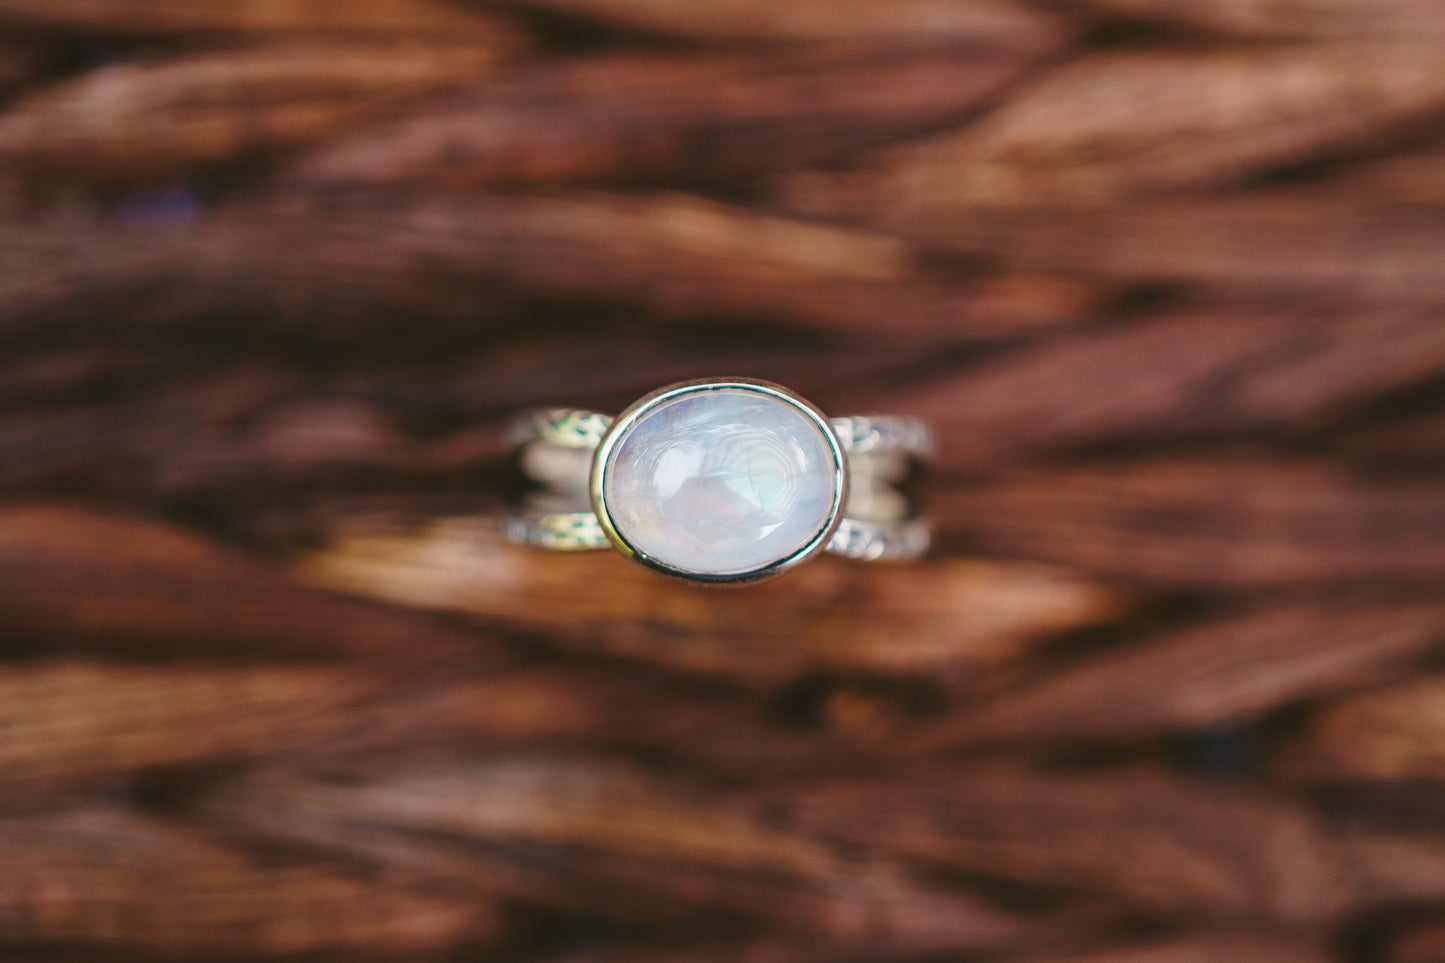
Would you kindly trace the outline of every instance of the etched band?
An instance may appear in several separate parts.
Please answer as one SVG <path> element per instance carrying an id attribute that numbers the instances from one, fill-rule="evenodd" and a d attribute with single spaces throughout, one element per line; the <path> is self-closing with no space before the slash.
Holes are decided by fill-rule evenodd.
<path id="1" fill-rule="evenodd" d="M 899 453 L 925 457 L 933 453 L 934 447 L 932 432 L 927 424 L 916 418 L 897 416 L 847 416 L 830 418 L 833 429 L 845 451 L 850 454 Z"/>
<path id="2" fill-rule="evenodd" d="M 593 449 L 599 444 L 613 420 L 611 416 L 583 409 L 552 408 L 534 410 L 524 414 L 510 425 L 507 433 L 508 439 L 517 442 L 536 440 L 568 448 Z"/>
<path id="3" fill-rule="evenodd" d="M 594 513 L 587 510 L 574 512 L 555 512 L 534 514 L 516 513 L 505 518 L 503 532 L 513 542 L 556 551 L 585 551 L 612 548 L 611 543 Z"/>
<path id="4" fill-rule="evenodd" d="M 932 432 L 925 422 L 915 418 L 900 416 L 836 416 L 829 420 L 840 445 L 848 454 L 900 453 L 922 457 L 932 454 L 934 447 Z M 612 416 L 583 409 L 555 408 L 530 411 L 514 421 L 507 434 L 514 441 L 538 440 L 568 448 L 592 449 L 597 446 L 614 420 Z"/>
<path id="5" fill-rule="evenodd" d="M 905 560 L 919 557 L 927 551 L 932 539 L 928 526 L 916 520 L 892 524 L 867 522 L 844 517 L 824 547 L 826 552 L 860 560 Z M 608 549 L 614 547 L 592 511 L 519 513 L 508 516 L 504 522 L 504 534 L 513 542 L 556 551 L 586 551 Z"/>
<path id="6" fill-rule="evenodd" d="M 931 543 L 931 533 L 927 524 L 917 520 L 894 523 L 872 523 L 845 517 L 839 524 L 825 548 L 826 552 L 860 560 L 905 560 L 919 557 L 926 553 Z"/>

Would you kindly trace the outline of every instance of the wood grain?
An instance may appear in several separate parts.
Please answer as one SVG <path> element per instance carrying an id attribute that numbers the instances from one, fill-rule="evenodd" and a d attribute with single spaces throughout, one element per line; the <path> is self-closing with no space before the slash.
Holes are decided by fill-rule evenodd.
<path id="1" fill-rule="evenodd" d="M 1194 784 L 1147 771 L 1061 777 L 994 768 L 955 771 L 912 781 L 821 782 L 792 795 L 786 791 L 769 793 L 777 805 L 790 807 L 790 823 L 827 838 L 847 840 L 884 852 L 978 873 L 1091 891 L 1098 889 L 1161 912 L 1187 914 L 1188 919 L 1250 919 L 1299 926 L 1344 910 L 1398 898 L 1439 899 L 1445 886 L 1445 849 L 1435 840 L 1335 831 L 1304 809 L 1267 795 Z"/>
<path id="2" fill-rule="evenodd" d="M 956 950 L 1007 945 L 1023 938 L 1024 922 L 961 893 L 929 890 L 886 865 L 843 860 L 823 844 L 770 827 L 743 807 L 676 780 L 657 779 L 634 767 L 544 757 L 465 761 L 397 770 L 378 780 L 349 785 L 277 774 L 217 800 L 219 815 L 257 829 L 435 876 L 442 889 L 470 888 L 479 877 L 520 899 L 544 900 L 624 918 L 669 917 L 699 925 L 711 915 L 772 919 L 785 930 L 800 928 L 862 951 L 906 944 Z M 438 847 L 432 839 L 437 833 L 472 842 L 467 848 Z M 552 875 L 565 866 L 568 881 L 558 889 Z M 382 829 L 377 836 L 354 832 L 363 823 Z"/>
<path id="3" fill-rule="evenodd" d="M 684 183 L 717 182 L 840 160 L 859 150 L 951 122 L 980 109 L 1037 61 L 1039 51 L 937 52 L 905 58 L 805 50 L 791 55 L 727 53 L 713 56 L 638 54 L 585 58 L 541 66 L 385 128 L 383 133 L 352 137 L 297 163 L 290 178 L 324 184 L 435 183 L 455 188 L 494 184 L 675 178 Z"/>
<path id="4" fill-rule="evenodd" d="M 377 684 L 357 673 L 310 667 L 231 668 L 178 666 L 160 672 L 153 667 L 79 662 L 7 666 L 0 677 L 4 708 L 0 712 L 0 733 L 4 733 L 0 789 L 5 795 L 67 788 L 145 769 L 233 761 L 258 753 L 277 752 L 343 730 L 348 714 Z"/>
<path id="5" fill-rule="evenodd" d="M 1378 480 L 1326 462 L 1270 459 L 1226 451 L 1212 456 L 1184 456 L 1059 468 L 1024 470 L 934 493 L 931 502 L 954 542 L 997 556 L 1045 561 L 1157 586 L 1233 588 L 1272 587 L 1307 584 L 1342 587 L 1393 584 L 1428 591 L 1436 584 L 1445 561 L 1439 550 L 1445 498 L 1435 480 Z"/>
<path id="6" fill-rule="evenodd" d="M 821 331 L 876 331 L 879 311 L 886 309 L 900 332 L 982 341 L 1086 321 L 1102 290 L 1040 275 L 937 278 L 918 265 L 908 245 L 885 235 L 775 216 L 743 206 L 673 193 L 643 196 L 586 192 L 542 197 L 437 193 L 401 198 L 382 191 L 323 198 L 291 193 L 169 224 L 87 223 L 84 214 L 62 214 L 40 225 L 24 215 L 0 230 L 7 239 L 0 288 L 6 330 L 22 333 L 74 312 L 77 300 L 105 298 L 146 324 L 173 324 L 202 316 L 239 314 L 302 327 L 355 323 L 396 314 L 402 304 L 444 320 L 497 316 L 518 299 L 547 298 L 626 304 L 636 300 L 644 315 L 666 320 L 766 317 Z M 474 299 L 462 307 L 454 297 L 459 291 Z"/>
<path id="7" fill-rule="evenodd" d="M 1035 567 L 994 566 L 965 561 L 888 568 L 868 573 L 826 558 L 789 580 L 758 588 L 758 617 L 739 610 L 729 593 L 700 593 L 685 585 L 662 584 L 607 553 L 555 557 L 521 552 L 502 541 L 495 518 L 441 519 L 418 533 L 358 532 L 340 535 L 330 548 L 300 560 L 302 575 L 319 585 L 404 604 L 462 612 L 484 620 L 545 632 L 580 651 L 603 652 L 695 673 L 771 683 L 819 670 L 964 679 L 983 669 L 1015 659 L 1048 634 L 1103 621 L 1121 612 L 1128 600 L 1106 586 Z M 643 604 L 652 614 L 644 627 L 620 621 L 621 614 Z M 907 592 L 908 604 L 887 602 Z"/>
<path id="8" fill-rule="evenodd" d="M 0 904 L 6 911 L 0 927 L 0 945 L 15 949 L 31 944 L 79 943 L 133 953 L 209 954 L 223 948 L 265 958 L 328 950 L 384 950 L 396 953 L 425 952 L 460 940 L 484 939 L 495 929 L 495 918 L 483 902 L 448 900 L 407 891 L 385 881 L 361 882 L 332 866 L 310 862 L 265 866 L 204 833 L 117 810 L 83 808 L 30 817 L 0 816 L 0 837 L 6 853 L 7 871 L 0 885 Z"/>
<path id="9" fill-rule="evenodd" d="M 875 227 L 951 255 L 983 259 L 1002 270 L 1029 271 L 1136 284 L 1170 284 L 1227 294 L 1237 292 L 1266 300 L 1272 295 L 1365 295 L 1385 305 L 1399 300 L 1431 303 L 1439 294 L 1431 281 L 1441 270 L 1440 218 L 1437 205 L 1398 204 L 1330 189 L 1301 188 L 1263 193 L 1239 192 L 1218 198 L 1183 197 L 1151 199 L 1122 205 L 1058 204 L 1045 207 L 948 209 L 933 206 L 906 218 L 886 211 L 867 221 Z"/>
<path id="10" fill-rule="evenodd" d="M 1445 775 L 1445 686 L 1438 674 L 1406 679 L 1332 703 L 1310 722 L 1306 732 L 1282 752 L 1279 769 L 1293 778 L 1323 781 L 1371 780 L 1441 780 Z"/>
<path id="11" fill-rule="evenodd" d="M 1284 38 L 1289 37 L 1349 38 L 1374 35 L 1421 36 L 1445 30 L 1440 8 L 1429 0 L 1385 0 L 1376 3 L 1359 0 L 1303 0 L 1281 4 L 1266 0 L 1211 0 L 1183 5 L 1163 0 L 1086 0 L 1092 8 L 1115 16 L 1166 23 L 1248 37 Z"/>
<path id="12" fill-rule="evenodd" d="M 1387 959 L 1392 963 L 1425 963 L 1440 956 L 1445 947 L 1445 925 L 1438 921 L 1418 923 L 1393 938 L 1389 947 Z"/>
<path id="13" fill-rule="evenodd" d="M 978 44 L 1033 45 L 1063 29 L 1059 21 L 1029 6 L 1009 0 L 971 0 L 961 3 L 950 0 L 872 0 L 842 5 L 819 0 L 801 0 L 781 8 L 754 0 L 729 0 L 704 7 L 670 3 L 665 0 L 527 0 L 530 6 L 696 41 L 868 42 L 872 44 L 971 45 Z"/>
<path id="14" fill-rule="evenodd" d="M 313 41 L 194 53 L 148 63 L 119 63 L 34 93 L 0 113 L 0 164 L 30 182 L 159 180 L 187 173 L 198 166 L 326 138 L 366 121 L 397 114 L 405 105 L 480 82 L 519 50 L 521 39 L 500 26 L 494 37 L 455 44 Z"/>
<path id="15" fill-rule="evenodd" d="M 0 533 L 6 635 L 15 643 L 33 648 L 37 634 L 47 649 L 220 656 L 268 655 L 293 659 L 363 656 L 398 665 L 422 666 L 440 659 L 495 664 L 506 657 L 495 641 L 482 634 L 426 622 L 294 586 L 272 569 L 171 526 L 58 506 L 31 506 L 7 510 Z"/>
<path id="16" fill-rule="evenodd" d="M 1445 644 L 1445 608 L 1428 605 L 1345 606 L 1326 604 L 1254 612 L 1215 621 L 1203 621 L 1175 634 L 1157 633 L 1148 646 L 1107 652 L 1028 683 L 971 712 L 965 710 L 919 740 L 929 746 L 1009 740 L 1073 740 L 1141 738 L 1178 730 L 1242 724 L 1275 707 L 1368 684 L 1373 679 L 1403 674 L 1411 662 Z"/>
<path id="17" fill-rule="evenodd" d="M 1368 393 L 1386 394 L 1432 377 L 1445 362 L 1445 326 L 1439 306 L 1333 303 L 1298 299 L 1262 310 L 1225 304 L 1187 308 L 1005 354 L 984 365 L 901 392 L 910 410 L 927 415 L 949 435 L 938 461 L 949 470 L 972 470 L 1022 460 L 1037 454 L 1174 435 L 1236 435 L 1273 427 L 1317 424 L 1366 400 Z"/>
<path id="18" fill-rule="evenodd" d="M 1439 110 L 1445 95 L 1433 43 L 1397 43 L 1260 47 L 1223 50 L 1110 50 L 1062 65 L 1031 82 L 996 110 L 961 129 L 885 151 L 840 175 L 800 175 L 791 189 L 808 210 L 837 212 L 873 212 L 893 225 L 975 208 L 1106 203 L 1134 195 L 1235 182 L 1253 173 L 1323 156 L 1339 155 L 1386 140 Z"/>
<path id="19" fill-rule="evenodd" d="M 0 94 L 8 95 L 43 76 L 47 61 L 55 52 L 40 42 L 0 41 Z"/>
<path id="20" fill-rule="evenodd" d="M 1236 930 L 1185 935 L 1174 939 L 1120 942 L 1098 951 L 1056 948 L 1044 952 L 1026 949 L 997 956 L 1003 960 L 1037 963 L 1048 960 L 1058 963 L 1250 963 L 1282 963 L 1287 960 L 1314 963 L 1331 959 L 1327 949 L 1310 940 Z M 755 944 L 702 947 L 683 946 L 627 957 L 640 963 L 659 963 L 663 960 L 677 960 L 683 963 L 722 963 L 726 960 L 744 963 L 829 963 L 859 958 L 856 954 L 822 947 L 772 942 Z M 607 951 L 566 954 L 548 963 L 620 963 L 622 957 Z"/>
<path id="21" fill-rule="evenodd" d="M 339 0 L 242 0 L 235 2 L 224 0 L 59 0 L 53 3 L 42 0 L 5 0 L 0 5 L 0 21 L 17 27 L 85 31 L 123 36 L 165 34 L 278 34 L 308 32 L 385 35 L 414 34 L 442 37 L 489 34 L 497 23 L 491 16 L 438 0 L 374 0 L 360 5 Z"/>
<path id="22" fill-rule="evenodd" d="M 727 776 L 765 772 L 835 772 L 860 754 L 892 752 L 891 735 L 904 730 L 910 714 L 909 691 L 839 686 L 816 726 L 780 717 L 770 696 L 747 700 L 703 687 L 680 688 L 668 677 L 631 668 L 581 668 L 548 662 L 456 678 L 453 672 L 403 674 L 358 664 L 301 665 L 278 663 L 239 666 L 196 660 L 156 665 L 72 657 L 6 664 L 0 674 L 4 774 L 0 776 L 0 805 L 32 805 L 50 796 L 135 781 L 159 772 L 200 779 L 221 769 L 277 760 L 314 766 L 365 765 L 372 760 L 444 753 L 455 744 L 502 749 L 524 747 L 578 752 L 602 745 L 618 753 L 672 760 Z"/>

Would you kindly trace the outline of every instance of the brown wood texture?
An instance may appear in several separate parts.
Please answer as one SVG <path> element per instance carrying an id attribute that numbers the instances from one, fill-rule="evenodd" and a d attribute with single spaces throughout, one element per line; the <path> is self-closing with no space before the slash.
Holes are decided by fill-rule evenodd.
<path id="1" fill-rule="evenodd" d="M 875 2 L 839 4 L 821 0 L 803 0 L 780 7 L 760 0 L 728 0 L 706 5 L 684 5 L 661 0 L 523 0 L 526 7 L 593 19 L 604 23 L 697 41 L 860 42 L 875 44 L 1028 44 L 1060 32 L 1067 25 L 1013 0 L 879 0 Z"/>
<path id="2" fill-rule="evenodd" d="M 1322 711 L 1293 745 L 1280 753 L 1280 771 L 1292 778 L 1321 782 L 1409 780 L 1438 780 L 1445 771 L 1445 745 L 1438 737 L 1445 706 L 1445 683 L 1437 673 L 1414 676 L 1343 699 Z"/>
<path id="3" fill-rule="evenodd" d="M 30 961 L 519 961 L 523 963 L 1427 963 L 1445 954 L 1445 22 L 1434 0 L 722 0 L 714 4 L 645 0 L 0 0 L 0 959 Z M 529 492 L 507 425 L 529 405 L 618 409 L 667 382 L 733 374 L 784 383 L 834 415 L 898 412 L 931 421 L 939 451 L 904 493 L 934 529 L 931 552 L 907 564 L 820 558 L 772 583 L 719 591 L 666 580 L 612 552 L 556 554 L 511 545 L 499 522 Z"/>
<path id="4" fill-rule="evenodd" d="M 665 175 L 713 182 L 845 159 L 865 147 L 947 124 L 976 111 L 1049 51 L 994 49 L 926 52 L 903 58 L 889 52 L 818 52 L 807 48 L 795 53 L 699 55 L 601 55 L 520 71 L 512 81 L 491 84 L 438 110 L 407 118 L 381 133 L 355 136 L 333 150 L 302 160 L 296 178 L 330 184 L 417 184 L 432 182 L 452 186 L 559 182 L 608 178 L 636 180 Z"/>
<path id="5" fill-rule="evenodd" d="M 1167 0 L 1085 0 L 1089 7 L 1099 12 L 1148 23 L 1166 24 L 1255 38 L 1280 39 L 1304 37 L 1423 36 L 1445 29 L 1441 8 L 1430 0 L 1296 0 L 1290 3 L 1273 0 L 1202 0 L 1188 4 L 1177 4 Z"/>
<path id="6" fill-rule="evenodd" d="M 1445 842 L 1330 825 L 1305 809 L 1263 793 L 1193 783 L 1151 772 L 1124 770 L 1106 775 L 1051 776 L 978 766 L 963 772 L 922 772 L 909 779 L 844 782 L 819 781 L 793 794 L 786 788 L 769 788 L 764 798 L 811 832 L 936 866 L 1089 892 L 1098 889 L 1165 915 L 1264 921 L 1279 925 L 1308 924 L 1380 902 L 1440 899 Z"/>
<path id="7" fill-rule="evenodd" d="M 939 681 L 956 675 L 965 684 L 985 668 L 1021 658 L 1037 641 L 1055 632 L 1105 622 L 1126 608 L 1126 598 L 1101 584 L 1030 564 L 1018 566 L 955 560 L 923 572 L 904 567 L 870 573 L 826 558 L 789 580 L 753 589 L 757 608 L 740 610 L 729 593 L 703 594 L 681 584 L 659 584 L 643 570 L 604 574 L 613 559 L 592 555 L 519 557 L 483 519 L 459 518 L 417 534 L 356 534 L 305 560 L 303 571 L 318 584 L 404 604 L 461 612 L 489 622 L 554 632 L 560 642 L 694 673 L 774 683 L 814 671 L 857 672 L 881 677 L 919 675 Z M 650 624 L 634 625 L 626 614 L 646 608 Z"/>
<path id="8" fill-rule="evenodd" d="M 311 41 L 182 55 L 172 59 L 107 66 L 10 106 L 0 130 L 0 161 L 10 173 L 45 183 L 62 177 L 87 182 L 159 179 L 215 161 L 328 137 L 355 125 L 404 111 L 408 105 L 486 79 L 519 44 L 516 35 L 499 27 L 495 38 L 480 42 L 424 43 Z"/>
<path id="9" fill-rule="evenodd" d="M 482 13 L 437 0 L 373 0 L 360 4 L 329 0 L 199 0 L 59 0 L 53 3 L 33 0 L 5 0 L 0 6 L 0 20 L 18 29 L 71 30 L 123 37 L 174 34 L 285 34 L 290 33 L 379 34 L 385 36 L 416 34 L 441 37 L 490 32 L 496 20 Z"/>
<path id="10" fill-rule="evenodd" d="M 1259 170 L 1374 148 L 1398 138 L 1412 123 L 1437 114 L 1445 95 L 1434 43 L 1424 42 L 1269 47 L 1200 52 L 1108 50 L 1059 67 L 1025 85 L 997 110 L 961 129 L 888 150 L 831 184 L 842 207 L 878 208 L 897 218 L 951 209 L 1119 199 L 1174 188 L 1236 182 Z M 805 198 L 826 195 L 829 184 L 805 177 Z"/>
<path id="11" fill-rule="evenodd" d="M 0 896 L 6 912 L 6 944 L 77 943 L 123 948 L 130 952 L 171 954 L 246 953 L 269 956 L 328 950 L 419 952 L 490 935 L 498 919 L 483 900 L 439 899 L 384 880 L 369 881 L 347 873 L 344 868 L 301 859 L 258 865 L 254 855 L 184 827 L 134 814 L 89 807 L 29 816 L 0 818 L 7 868 Z"/>
<path id="12" fill-rule="evenodd" d="M 1031 936 L 1029 922 L 958 893 L 934 889 L 887 862 L 840 856 L 826 842 L 776 826 L 728 794 L 598 759 L 505 757 L 479 760 L 452 758 L 380 772 L 375 781 L 337 785 L 283 775 L 262 777 L 216 802 L 215 818 L 335 853 L 357 855 L 434 881 L 439 891 L 471 890 L 483 880 L 502 895 L 539 900 L 562 912 L 593 913 L 675 927 L 774 925 L 783 932 L 807 932 L 853 951 L 897 952 L 899 948 L 973 950 L 1023 942 Z M 450 834 L 476 841 L 470 852 L 436 843 Z M 377 827 L 378 836 L 355 832 L 357 825 Z"/>

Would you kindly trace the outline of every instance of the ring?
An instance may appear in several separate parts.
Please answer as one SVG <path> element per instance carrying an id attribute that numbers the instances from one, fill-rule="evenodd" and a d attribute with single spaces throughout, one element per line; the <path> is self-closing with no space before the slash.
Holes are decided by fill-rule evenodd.
<path id="1" fill-rule="evenodd" d="M 572 551 L 615 547 L 649 568 L 685 580 L 714 583 L 751 582 L 781 574 L 823 550 L 859 559 L 913 558 L 927 550 L 930 534 L 897 486 L 932 448 L 931 431 L 919 419 L 884 416 L 827 418 L 815 406 L 782 386 L 750 379 L 732 378 L 677 383 L 648 394 L 614 418 L 597 412 L 563 408 L 532 411 L 514 424 L 511 437 L 523 444 L 521 463 L 526 474 L 546 487 L 503 522 L 510 540 L 542 548 Z"/>

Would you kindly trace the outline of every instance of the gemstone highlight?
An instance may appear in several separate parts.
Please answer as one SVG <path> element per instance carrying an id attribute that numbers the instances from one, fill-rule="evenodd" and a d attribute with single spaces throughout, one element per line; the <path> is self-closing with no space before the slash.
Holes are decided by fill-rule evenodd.
<path id="1" fill-rule="evenodd" d="M 636 418 L 623 426 L 602 467 L 602 495 L 607 515 L 618 535 L 638 553 L 674 571 L 706 576 L 747 576 L 808 549 L 830 525 L 837 511 L 839 464 L 832 438 L 802 405 L 757 388 L 731 386 L 689 391 L 645 405 Z"/>

